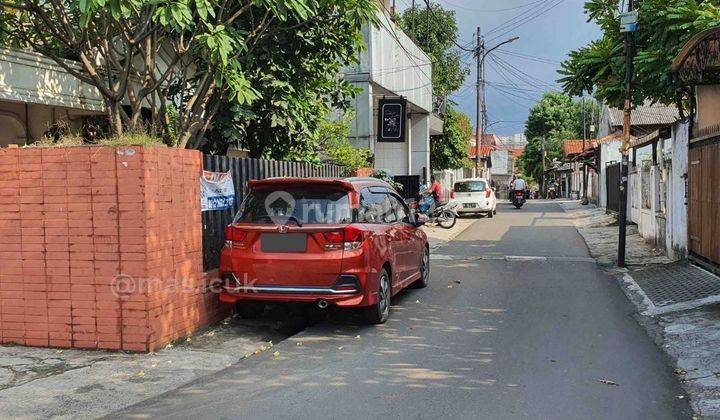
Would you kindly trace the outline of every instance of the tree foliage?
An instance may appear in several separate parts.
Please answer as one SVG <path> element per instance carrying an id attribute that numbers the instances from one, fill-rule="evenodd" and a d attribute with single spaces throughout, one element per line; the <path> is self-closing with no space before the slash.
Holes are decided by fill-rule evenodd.
<path id="1" fill-rule="evenodd" d="M 431 2 L 431 12 L 422 4 L 407 9 L 402 13 L 398 22 L 402 29 L 413 38 L 418 46 L 430 57 L 433 64 L 432 69 L 433 95 L 442 102 L 446 102 L 449 95 L 460 88 L 470 71 L 462 65 L 460 52 L 455 46 L 458 36 L 458 32 L 455 11 L 444 9 L 441 5 Z"/>
<path id="2" fill-rule="evenodd" d="M 253 114 L 255 101 L 268 101 L 278 108 L 292 109 L 298 102 L 331 100 L 343 90 L 326 77 L 335 68 L 324 60 L 356 58 L 346 50 L 349 44 L 358 49 L 360 25 L 373 17 L 376 6 L 372 0 L 175 0 L 171 1 L 137 0 L 18 0 L 0 1 L 4 38 L 12 37 L 55 61 L 72 75 L 97 88 L 106 103 L 111 130 L 118 135 L 126 128 L 136 129 L 146 123 L 166 136 L 171 131 L 168 104 L 177 110 L 178 146 L 196 147 L 219 110 L 235 109 L 242 113 L 243 119 Z M 313 85 L 307 86 L 306 72 L 320 72 Z M 283 125 L 283 119 L 272 115 L 268 126 Z M 339 20 L 343 23 L 344 35 L 333 34 Z M 311 55 L 307 57 L 297 57 L 295 50 Z M 295 77 L 299 80 L 297 84 L 287 82 Z M 313 97 L 307 93 L 314 89 L 318 92 Z M 79 62 L 78 67 L 64 59 Z M 338 48 L 339 54 L 327 53 Z M 330 31 L 318 36 L 327 27 Z M 247 126 L 247 119 L 239 123 Z M 293 115 L 298 120 L 303 116 Z"/>
<path id="3" fill-rule="evenodd" d="M 468 156 L 468 140 L 472 134 L 472 126 L 468 117 L 463 113 L 452 108 L 448 108 L 445 115 L 443 135 L 441 136 L 432 137 L 430 141 L 430 147 L 431 167 L 439 169 L 457 169 L 470 166 L 470 162 Z"/>
<path id="4" fill-rule="evenodd" d="M 316 141 L 321 151 L 329 162 L 340 165 L 344 167 L 347 175 L 351 175 L 358 169 L 370 166 L 372 153 L 368 148 L 355 148 L 349 139 L 350 133 L 350 124 L 354 117 L 354 112 L 348 112 L 340 119 L 330 118 L 326 118 L 319 124 L 316 135 L 317 137 Z"/>
<path id="5" fill-rule="evenodd" d="M 634 83 L 634 103 L 641 104 L 647 99 L 665 104 L 675 104 L 682 112 L 688 109 L 688 99 L 691 91 L 670 75 L 670 64 L 685 43 L 694 35 L 703 30 L 717 26 L 720 21 L 719 1 L 675 0 L 636 0 L 639 17 L 639 26 L 636 35 L 637 54 L 634 61 L 635 74 Z M 565 92 L 572 95 L 578 95 L 584 92 L 590 93 L 614 107 L 622 107 L 624 100 L 624 78 L 625 74 L 624 37 L 619 31 L 618 2 L 613 0 L 591 0 L 585 3 L 585 10 L 589 20 L 597 24 L 602 30 L 602 37 L 577 50 L 572 51 L 559 72 Z"/>
<path id="6" fill-rule="evenodd" d="M 248 59 L 246 76 L 258 94 L 258 98 L 249 104 L 231 104 L 221 110 L 209 145 L 210 151 L 223 151 L 230 142 L 249 150 L 251 156 L 279 159 L 311 160 L 315 158 L 317 132 L 332 108 L 348 111 L 350 98 L 356 94 L 356 90 L 351 83 L 338 76 L 344 65 L 356 62 L 364 45 L 360 28 L 365 22 L 374 22 L 375 3 L 371 0 L 322 0 L 314 18 L 306 21 L 299 17 L 290 18 L 281 25 L 273 25 L 272 36 L 255 44 L 252 57 Z"/>
<path id="7" fill-rule="evenodd" d="M 541 182 L 542 178 L 543 158 L 542 154 L 543 142 L 546 153 L 546 162 L 549 168 L 553 160 L 562 159 L 564 140 L 583 138 L 583 123 L 588 135 L 593 113 L 597 115 L 598 105 L 586 100 L 585 111 L 585 119 L 583 116 L 581 103 L 561 93 L 554 92 L 545 94 L 531 109 L 526 124 L 525 136 L 529 139 L 519 163 L 525 175 Z"/>

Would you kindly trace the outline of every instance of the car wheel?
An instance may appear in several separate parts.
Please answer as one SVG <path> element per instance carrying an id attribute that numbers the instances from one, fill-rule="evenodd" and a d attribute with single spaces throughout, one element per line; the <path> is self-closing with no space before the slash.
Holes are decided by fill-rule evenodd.
<path id="1" fill-rule="evenodd" d="M 423 258 L 422 256 L 420 271 L 421 276 L 415 283 L 415 287 L 420 288 L 424 288 L 429 285 L 430 265 L 430 253 L 428 248 L 424 246 Z"/>
<path id="2" fill-rule="evenodd" d="M 493 210 L 492 210 L 488 212 L 487 215 L 488 218 L 493 218 L 495 213 Z"/>
<path id="3" fill-rule="evenodd" d="M 239 301 L 236 305 L 236 310 L 239 315 L 243 318 L 248 319 L 257 319 L 262 315 L 264 311 L 266 306 L 264 302 L 248 301 Z"/>
<path id="4" fill-rule="evenodd" d="M 382 324 L 386 322 L 389 316 L 390 300 L 390 295 L 391 291 L 390 286 L 390 277 L 386 269 L 384 267 L 379 274 L 377 296 L 377 300 L 376 304 L 369 308 L 367 308 L 366 319 L 371 324 Z"/>

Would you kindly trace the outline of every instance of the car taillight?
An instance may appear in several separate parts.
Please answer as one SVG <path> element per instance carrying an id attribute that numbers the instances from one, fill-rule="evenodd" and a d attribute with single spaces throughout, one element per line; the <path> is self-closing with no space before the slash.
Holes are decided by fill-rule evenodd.
<path id="1" fill-rule="evenodd" d="M 450 191 L 450 198 L 453 199 L 455 198 L 455 191 L 454 189 Z"/>
<path id="2" fill-rule="evenodd" d="M 367 232 L 355 226 L 350 225 L 342 230 L 326 232 L 323 235 L 328 243 L 324 246 L 326 250 L 337 250 L 341 249 L 350 250 L 356 249 L 360 247 L 367 236 Z"/>
<path id="3" fill-rule="evenodd" d="M 247 231 L 240 230 L 230 225 L 225 228 L 225 242 L 226 246 L 231 247 L 241 247 L 243 246 L 242 242 L 246 239 L 247 235 Z"/>
<path id="4" fill-rule="evenodd" d="M 491 196 L 491 194 L 492 190 L 490 188 L 486 188 L 486 198 L 490 198 Z"/>

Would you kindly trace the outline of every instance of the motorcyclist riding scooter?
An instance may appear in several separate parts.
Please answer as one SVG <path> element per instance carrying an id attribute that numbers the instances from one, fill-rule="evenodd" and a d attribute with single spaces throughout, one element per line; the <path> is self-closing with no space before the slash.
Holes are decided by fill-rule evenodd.
<path id="1" fill-rule="evenodd" d="M 527 186 L 525 181 L 521 178 L 514 177 L 514 178 L 511 184 L 511 200 L 513 205 L 518 209 L 522 207 L 526 200 L 526 190 Z"/>
<path id="2" fill-rule="evenodd" d="M 441 184 L 436 180 L 434 176 L 431 176 L 431 184 L 430 188 L 422 187 L 415 199 L 413 206 L 419 213 L 426 214 L 429 218 L 429 223 L 438 225 L 443 228 L 448 229 L 452 228 L 456 222 L 457 214 L 455 210 L 456 204 L 449 203 L 444 200 L 444 193 Z"/>

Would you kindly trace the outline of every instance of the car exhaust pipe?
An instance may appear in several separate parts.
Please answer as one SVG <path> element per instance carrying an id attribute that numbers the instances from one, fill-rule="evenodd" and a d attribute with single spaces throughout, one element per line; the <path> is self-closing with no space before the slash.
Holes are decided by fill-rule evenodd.
<path id="1" fill-rule="evenodd" d="M 318 308 L 322 309 L 326 309 L 328 306 L 329 305 L 327 301 L 325 300 L 319 300 L 317 303 Z"/>

